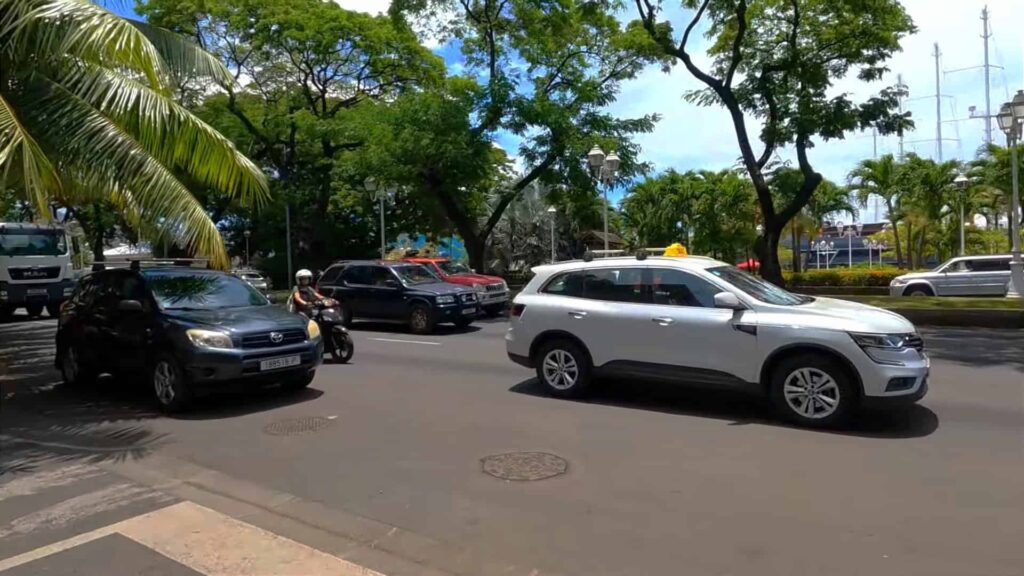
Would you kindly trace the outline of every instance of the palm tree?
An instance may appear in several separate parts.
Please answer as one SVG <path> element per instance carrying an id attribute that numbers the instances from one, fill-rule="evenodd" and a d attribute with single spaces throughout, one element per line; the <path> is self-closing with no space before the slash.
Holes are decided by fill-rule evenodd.
<path id="1" fill-rule="evenodd" d="M 979 186 L 983 201 L 993 214 L 991 220 L 998 224 L 999 215 L 1006 214 L 1009 222 L 1011 208 L 1010 204 L 1011 186 L 1011 150 L 1007 147 L 1003 147 L 993 144 L 988 144 L 980 150 L 977 159 L 971 163 L 974 171 L 980 176 Z M 1022 170 L 1024 170 L 1024 145 L 1018 145 L 1018 158 Z M 1008 247 L 1012 247 L 1012 236 L 1008 226 L 1007 234 Z"/>
<path id="2" fill-rule="evenodd" d="M 232 82 L 229 73 L 215 58 L 171 32 L 121 18 L 88 0 L 0 0 L 0 188 L 11 187 L 47 215 L 53 202 L 69 207 L 100 195 L 119 209 L 128 223 L 156 230 L 192 252 L 207 255 L 215 266 L 227 266 L 228 260 L 220 233 L 187 185 L 217 189 L 246 204 L 260 205 L 268 198 L 267 178 L 224 137 L 173 100 L 173 87 L 183 78 L 205 78 L 213 86 Z"/>
<path id="3" fill-rule="evenodd" d="M 900 242 L 898 223 L 903 218 L 904 214 L 901 206 L 903 189 L 900 185 L 899 171 L 900 163 L 896 161 L 892 154 L 887 154 L 877 159 L 865 159 L 848 175 L 849 190 L 856 193 L 858 201 L 863 205 L 867 203 L 869 196 L 873 194 L 882 198 L 886 202 L 887 215 L 893 231 L 897 262 L 897 266 L 903 267 L 903 258 Z"/>

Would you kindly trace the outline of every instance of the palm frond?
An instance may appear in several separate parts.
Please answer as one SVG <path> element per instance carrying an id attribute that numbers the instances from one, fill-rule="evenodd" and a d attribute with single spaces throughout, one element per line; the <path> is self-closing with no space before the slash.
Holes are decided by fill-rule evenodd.
<path id="1" fill-rule="evenodd" d="M 206 78 L 225 85 L 233 84 L 234 80 L 229 70 L 214 56 L 179 34 L 135 20 L 128 20 L 129 23 L 143 33 L 159 53 L 168 69 L 178 78 L 190 78 L 197 77 Z"/>
<path id="2" fill-rule="evenodd" d="M 44 145 L 57 152 L 63 163 L 62 169 L 80 171 L 83 181 L 95 186 L 113 186 L 117 190 L 132 191 L 132 198 L 139 208 L 140 218 L 149 223 L 175 223 L 176 236 L 182 243 L 199 253 L 207 255 L 215 266 L 225 267 L 228 261 L 221 237 L 207 213 L 187 188 L 162 164 L 115 122 L 93 109 L 87 102 L 45 76 L 38 74 L 27 79 L 24 94 L 28 102 L 18 102 L 20 109 L 25 110 L 25 122 Z"/>
<path id="3" fill-rule="evenodd" d="M 220 190 L 244 203 L 261 206 L 269 199 L 269 189 L 265 176 L 260 169 L 236 149 L 232 142 L 169 97 L 114 71 L 94 65 L 84 63 L 56 79 L 76 95 L 116 122 L 135 137 L 142 146 L 167 166 L 179 167 L 200 183 Z"/>
<path id="4" fill-rule="evenodd" d="M 0 189 L 7 183 L 11 168 L 17 166 L 20 178 L 20 187 L 26 191 L 28 197 L 36 206 L 39 214 L 49 214 L 48 198 L 59 188 L 59 180 L 56 175 L 53 166 L 41 148 L 21 123 L 14 109 L 0 91 L 0 165 L 3 169 L 0 179 Z"/>

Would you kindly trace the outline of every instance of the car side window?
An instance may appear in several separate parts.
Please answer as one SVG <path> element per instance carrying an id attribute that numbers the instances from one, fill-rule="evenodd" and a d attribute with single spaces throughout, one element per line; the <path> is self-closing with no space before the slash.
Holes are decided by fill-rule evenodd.
<path id="1" fill-rule="evenodd" d="M 712 284 L 694 275 L 675 269 L 652 269 L 649 284 L 654 304 L 678 306 L 703 307 L 714 308 L 714 295 L 722 291 Z"/>
<path id="2" fill-rule="evenodd" d="M 323 274 L 319 280 L 319 283 L 328 285 L 336 283 L 335 282 L 341 274 L 343 267 L 339 265 L 335 265 L 328 268 Z"/>
<path id="3" fill-rule="evenodd" d="M 617 302 L 632 303 L 648 303 L 643 284 L 643 268 L 610 268 L 608 269 L 592 269 L 583 271 L 583 297 L 589 299 Z"/>
<path id="4" fill-rule="evenodd" d="M 541 292 L 543 293 L 564 296 L 581 297 L 583 292 L 583 274 L 580 272 L 568 272 L 557 275 L 553 278 L 542 288 Z"/>
<path id="5" fill-rule="evenodd" d="M 1001 272 L 1010 270 L 1010 263 L 1009 259 L 988 259 L 984 260 L 979 260 L 971 261 L 971 267 L 974 272 Z"/>
<path id="6" fill-rule="evenodd" d="M 972 266 L 970 261 L 958 261 L 960 262 L 953 263 L 950 267 L 949 272 L 969 272 L 973 270 Z"/>
<path id="7" fill-rule="evenodd" d="M 371 278 L 371 268 L 367 266 L 352 266 L 344 270 L 342 278 L 347 284 L 354 285 L 372 285 Z"/>
<path id="8" fill-rule="evenodd" d="M 398 282 L 391 270 L 382 266 L 376 266 L 372 268 L 370 276 L 370 284 L 377 287 L 387 287 L 388 281 Z"/>
<path id="9" fill-rule="evenodd" d="M 92 304 L 97 291 L 98 284 L 94 276 L 86 276 L 80 280 L 78 287 L 72 298 L 72 303 L 77 306 L 81 306 L 86 307 Z"/>
<path id="10" fill-rule="evenodd" d="M 135 274 L 129 273 L 119 275 L 115 284 L 114 289 L 116 296 L 119 300 L 144 300 L 145 294 L 143 281 Z"/>

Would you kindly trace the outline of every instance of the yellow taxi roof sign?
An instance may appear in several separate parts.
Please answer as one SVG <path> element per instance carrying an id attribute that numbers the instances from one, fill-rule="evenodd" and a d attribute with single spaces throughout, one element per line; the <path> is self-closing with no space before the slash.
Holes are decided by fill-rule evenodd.
<path id="1" fill-rule="evenodd" d="M 665 249 L 663 256 L 672 257 L 681 257 L 688 256 L 687 248 L 680 243 L 674 243 Z"/>

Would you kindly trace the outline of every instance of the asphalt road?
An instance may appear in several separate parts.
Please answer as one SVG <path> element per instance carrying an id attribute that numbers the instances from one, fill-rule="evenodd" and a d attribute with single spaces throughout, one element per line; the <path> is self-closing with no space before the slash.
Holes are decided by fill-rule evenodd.
<path id="1" fill-rule="evenodd" d="M 0 325 L 0 358 L 5 446 L 0 473 L 23 474 L 61 462 L 89 461 L 115 471 L 174 466 L 177 462 L 286 496 L 291 518 L 315 527 L 345 521 L 335 532 L 357 540 L 381 524 L 410 537 L 399 545 L 373 539 L 371 548 L 390 549 L 423 570 L 467 574 L 622 574 L 991 576 L 1024 574 L 1024 332 L 981 330 L 923 330 L 933 361 L 931 392 L 920 404 L 905 412 L 869 414 L 848 430 L 826 432 L 798 429 L 776 422 L 758 399 L 641 382 L 604 382 L 588 402 L 549 398 L 528 372 L 505 359 L 502 321 L 491 321 L 430 336 L 413 336 L 385 326 L 356 325 L 353 363 L 323 366 L 309 390 L 288 396 L 273 390 L 208 398 L 192 413 L 173 418 L 160 416 L 133 383 L 108 382 L 100 391 L 64 390 L 51 366 L 52 320 Z M 514 451 L 555 454 L 567 463 L 564 474 L 538 481 L 504 481 L 482 472 L 481 458 Z"/>

